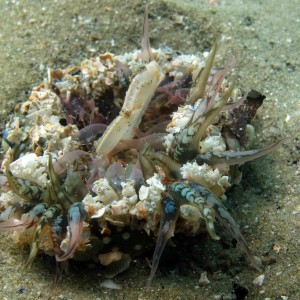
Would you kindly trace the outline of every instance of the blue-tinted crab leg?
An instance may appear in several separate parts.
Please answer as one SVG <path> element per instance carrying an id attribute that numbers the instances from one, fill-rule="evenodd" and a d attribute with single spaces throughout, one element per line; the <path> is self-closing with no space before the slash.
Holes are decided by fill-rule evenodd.
<path id="1" fill-rule="evenodd" d="M 246 162 L 256 159 L 265 155 L 275 150 L 281 146 L 285 141 L 290 138 L 283 138 L 272 145 L 262 149 L 251 150 L 234 152 L 228 151 L 217 153 L 206 153 L 196 156 L 196 161 L 200 166 L 204 163 L 215 167 L 219 167 L 225 165 L 229 166 L 232 165 L 243 164 Z"/>
<path id="2" fill-rule="evenodd" d="M 84 208 L 84 204 L 80 202 L 75 202 L 77 203 L 72 204 L 69 210 L 68 217 L 69 224 L 70 230 L 70 242 L 69 247 L 65 253 L 61 256 L 56 256 L 56 260 L 59 261 L 63 261 L 71 257 L 75 251 L 79 240 L 80 238 L 83 227 L 83 221 L 87 219 L 88 215 Z"/>
<path id="3" fill-rule="evenodd" d="M 17 231 L 24 230 L 31 227 L 32 226 L 37 222 L 40 217 L 44 213 L 48 206 L 44 203 L 40 203 L 33 207 L 29 212 L 29 216 L 27 220 L 25 221 L 21 221 L 17 219 L 8 220 L 0 223 L 0 231 Z"/>
<path id="4" fill-rule="evenodd" d="M 231 215 L 224 206 L 215 195 L 208 190 L 201 186 L 190 182 L 189 186 L 205 199 L 208 205 L 212 207 L 217 217 L 220 221 L 227 229 L 237 241 L 241 248 L 242 248 L 249 258 L 252 266 L 256 269 L 260 271 L 259 267 L 256 260 L 248 246 L 246 241 L 241 232 L 238 225 L 235 221 Z"/>
<path id="5" fill-rule="evenodd" d="M 63 252 L 60 247 L 61 242 L 65 237 L 67 235 L 68 227 L 68 218 L 66 214 L 59 214 L 53 222 L 51 230 L 51 235 L 53 243 L 53 249 L 56 256 L 60 256 Z M 64 272 L 66 273 L 68 268 L 68 260 L 60 262 L 56 261 L 56 274 L 54 282 L 54 286 L 60 281 Z"/>
<path id="6" fill-rule="evenodd" d="M 66 192 L 65 188 L 61 186 L 59 179 L 57 175 L 54 170 L 52 161 L 50 153 L 49 152 L 48 163 L 48 169 L 50 180 L 50 186 L 52 190 L 51 196 L 54 196 L 58 201 L 62 207 L 64 211 L 68 211 L 69 207 L 73 204 L 72 200 Z"/>
<path id="7" fill-rule="evenodd" d="M 62 253 L 62 251 L 60 247 L 61 242 L 65 237 L 67 233 L 68 229 L 68 218 L 66 214 L 59 214 L 61 215 L 57 216 L 52 225 L 51 232 L 52 239 L 54 246 L 54 251 L 56 255 L 60 256 Z"/>
<path id="8" fill-rule="evenodd" d="M 191 95 L 188 98 L 187 103 L 192 104 L 193 104 L 199 99 L 204 99 L 205 95 L 205 88 L 207 85 L 207 83 L 214 61 L 218 47 L 217 38 L 215 38 L 212 48 L 212 49 L 206 62 L 205 67 L 202 68 L 197 76 L 195 86 L 193 87 Z"/>
<path id="9" fill-rule="evenodd" d="M 179 213 L 179 206 L 177 202 L 170 196 L 165 196 L 162 201 L 162 212 L 160 222 L 160 226 L 152 261 L 151 272 L 148 281 L 148 286 L 149 286 L 153 278 L 158 267 L 159 261 L 166 244 L 166 243 L 174 234 L 175 227 L 176 223 Z"/>
<path id="10" fill-rule="evenodd" d="M 167 178 L 176 180 L 177 179 L 181 179 L 182 177 L 180 170 L 181 165 L 170 158 L 169 156 L 162 152 L 149 152 L 144 155 L 148 158 L 159 165 L 163 170 Z"/>
<path id="11" fill-rule="evenodd" d="M 7 165 L 5 172 L 5 174 L 10 185 L 14 193 L 23 199 L 27 201 L 33 202 L 37 202 L 41 199 L 43 198 L 44 193 L 44 189 L 29 181 L 21 178 L 15 178 L 10 170 L 8 166 Z"/>
<path id="12" fill-rule="evenodd" d="M 207 229 L 211 237 L 215 240 L 219 240 L 221 238 L 215 233 L 214 224 L 214 215 L 212 210 L 210 206 L 208 205 L 206 200 L 188 185 L 182 182 L 175 182 L 168 185 L 168 190 L 170 194 L 180 205 L 185 204 L 189 204 L 194 206 L 198 208 L 202 215 L 205 221 Z"/>
<path id="13" fill-rule="evenodd" d="M 60 205 L 55 204 L 57 205 L 53 205 L 45 211 L 43 215 L 40 219 L 36 228 L 31 246 L 31 249 L 29 257 L 25 265 L 25 267 L 29 267 L 32 263 L 38 252 L 41 234 L 44 228 L 48 225 L 48 226 L 52 224 L 56 218 L 60 215 L 61 211 L 61 209 Z"/>
<path id="14" fill-rule="evenodd" d="M 187 125 L 183 130 L 176 134 L 172 143 L 169 153 L 170 157 L 176 161 L 183 163 L 195 158 L 199 151 L 199 142 L 205 133 L 207 128 L 214 120 L 216 116 L 220 113 L 224 106 L 227 102 L 234 88 L 234 84 L 232 84 L 227 90 L 221 99 L 208 111 L 203 115 L 200 116 L 190 124 Z"/>

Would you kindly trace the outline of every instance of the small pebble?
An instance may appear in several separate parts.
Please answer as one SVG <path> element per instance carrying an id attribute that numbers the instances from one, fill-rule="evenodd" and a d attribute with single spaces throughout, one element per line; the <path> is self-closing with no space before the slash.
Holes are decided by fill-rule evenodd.
<path id="1" fill-rule="evenodd" d="M 198 282 L 200 286 L 204 286 L 210 284 L 210 282 L 207 277 L 207 272 L 202 272 L 204 273 L 201 273 L 200 277 L 199 282 Z"/>

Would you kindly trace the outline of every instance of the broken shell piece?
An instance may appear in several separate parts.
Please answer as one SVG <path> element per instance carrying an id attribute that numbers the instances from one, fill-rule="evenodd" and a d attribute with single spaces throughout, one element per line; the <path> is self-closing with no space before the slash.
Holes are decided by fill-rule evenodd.
<path id="1" fill-rule="evenodd" d="M 34 183 L 42 187 L 46 186 L 47 180 L 47 167 L 46 167 L 48 156 L 38 156 L 34 153 L 30 153 L 23 156 L 11 163 L 9 167 L 14 176 L 29 180 Z"/>
<path id="2" fill-rule="evenodd" d="M 107 279 L 103 281 L 102 281 L 100 285 L 100 287 L 108 288 L 111 289 L 115 289 L 119 290 L 122 289 L 121 285 L 119 285 L 116 283 L 111 279 Z"/>
<path id="3" fill-rule="evenodd" d="M 115 200 L 119 200 L 119 196 L 110 185 L 107 179 L 105 178 L 101 178 L 93 183 L 92 191 L 93 190 L 100 198 L 101 196 L 101 202 L 105 203 L 103 204 L 108 204 Z"/>
<path id="4" fill-rule="evenodd" d="M 118 202 L 116 203 L 118 204 L 113 204 L 111 207 L 111 212 L 113 216 L 125 215 L 128 212 L 129 208 L 124 201 L 120 201 Z"/>
<path id="5" fill-rule="evenodd" d="M 200 286 L 204 286 L 210 284 L 210 282 L 207 277 L 207 272 L 202 272 L 204 273 L 201 273 L 200 277 L 199 282 L 198 282 Z"/>
<path id="6" fill-rule="evenodd" d="M 262 286 L 263 283 L 265 278 L 265 275 L 261 274 L 263 275 L 261 275 L 257 277 L 253 280 L 253 284 L 260 286 Z"/>
<path id="7" fill-rule="evenodd" d="M 261 268 L 262 268 L 262 261 L 258 256 L 254 256 L 255 261 L 258 267 Z"/>
<path id="8" fill-rule="evenodd" d="M 103 216 L 105 212 L 105 207 L 103 207 L 97 211 L 91 218 L 93 219 L 94 218 L 99 218 Z"/>

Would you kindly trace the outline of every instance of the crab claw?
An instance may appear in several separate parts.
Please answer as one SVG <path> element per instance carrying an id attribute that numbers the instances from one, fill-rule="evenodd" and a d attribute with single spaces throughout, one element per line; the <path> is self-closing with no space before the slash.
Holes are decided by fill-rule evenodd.
<path id="1" fill-rule="evenodd" d="M 84 204 L 80 202 L 76 202 L 70 206 L 68 216 L 70 235 L 70 243 L 68 248 L 66 252 L 61 256 L 56 256 L 56 261 L 61 262 L 59 261 L 64 261 L 71 257 L 75 251 L 79 240 L 80 238 L 83 227 L 83 221 L 87 219 L 88 215 L 84 208 Z"/>
<path id="2" fill-rule="evenodd" d="M 160 258 L 165 247 L 166 243 L 174 234 L 175 227 L 176 223 L 179 213 L 179 206 L 177 202 L 175 202 L 173 198 L 168 196 L 163 199 L 162 204 L 162 214 L 161 218 L 159 231 L 155 249 L 153 256 L 152 262 L 151 271 L 148 281 L 148 286 L 149 286 L 154 276 L 158 266 Z"/>
<path id="3" fill-rule="evenodd" d="M 9 219 L 5 221 L 0 223 L 0 231 L 8 231 L 6 232 L 15 231 L 19 231 L 24 230 L 31 227 L 36 224 L 38 220 L 43 214 L 47 208 L 47 205 L 44 203 L 40 203 L 35 206 L 29 211 L 28 215 L 29 215 L 27 220 L 25 221 L 21 221 L 17 219 Z"/>

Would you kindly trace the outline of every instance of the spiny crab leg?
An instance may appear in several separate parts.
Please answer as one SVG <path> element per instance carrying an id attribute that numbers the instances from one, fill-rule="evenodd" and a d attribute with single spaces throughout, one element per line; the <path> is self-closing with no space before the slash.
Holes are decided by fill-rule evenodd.
<path id="1" fill-rule="evenodd" d="M 158 236 L 156 243 L 156 245 L 153 256 L 152 262 L 151 271 L 148 281 L 148 286 L 149 286 L 154 276 L 158 266 L 160 258 L 167 242 L 174 234 L 176 223 L 179 213 L 179 205 L 171 196 L 165 196 L 162 201 L 162 212 L 160 220 L 160 224 Z"/>
<path id="2" fill-rule="evenodd" d="M 50 200 L 53 197 L 58 200 L 62 207 L 65 212 L 69 209 L 70 205 L 74 202 L 69 196 L 66 192 L 65 188 L 61 186 L 59 179 L 54 169 L 51 156 L 49 152 L 48 161 L 48 170 L 50 179 L 50 183 L 48 186 Z"/>
<path id="3" fill-rule="evenodd" d="M 60 262 L 65 260 L 71 257 L 75 251 L 80 238 L 83 227 L 83 221 L 87 219 L 88 215 L 84 208 L 84 207 L 83 203 L 79 202 L 75 202 L 77 203 L 72 204 L 69 210 L 68 216 L 70 235 L 70 243 L 68 248 L 66 252 L 61 256 L 56 256 L 56 261 Z"/>
<path id="4" fill-rule="evenodd" d="M 219 240 L 221 238 L 215 233 L 214 222 L 214 215 L 213 211 L 209 205 L 208 205 L 206 200 L 194 190 L 186 184 L 182 182 L 175 182 L 168 185 L 168 190 L 171 196 L 181 205 L 185 204 L 189 204 L 198 208 L 202 215 L 206 224 L 206 227 L 211 237 L 215 240 Z"/>
<path id="5" fill-rule="evenodd" d="M 289 138 L 283 138 L 272 145 L 262 149 L 258 149 L 242 151 L 234 152 L 230 151 L 218 152 L 210 152 L 198 155 L 196 158 L 196 162 L 200 165 L 205 163 L 214 167 L 218 167 L 226 166 L 235 165 L 239 164 L 240 165 L 263 156 L 275 150 L 281 146 L 285 141 L 289 140 Z"/>
<path id="6" fill-rule="evenodd" d="M 122 139 L 129 139 L 133 137 L 134 133 L 134 129 L 138 127 L 144 113 L 147 108 L 154 93 L 164 76 L 157 62 L 153 61 L 147 65 L 145 70 L 135 76 L 130 85 L 125 98 L 123 106 L 118 116 L 110 125 L 99 140 L 96 152 L 98 156 L 105 158 L 115 147 Z"/>
<path id="7" fill-rule="evenodd" d="M 208 190 L 201 186 L 190 182 L 189 187 L 195 191 L 200 195 L 205 198 L 207 204 L 212 207 L 216 215 L 219 220 L 227 229 L 237 241 L 241 248 L 242 248 L 249 258 L 253 267 L 259 271 L 261 271 L 256 260 L 248 246 L 246 241 L 241 232 L 238 225 L 235 221 L 231 215 L 224 206 L 215 195 Z"/>
<path id="8" fill-rule="evenodd" d="M 15 178 L 12 173 L 8 165 L 5 170 L 5 174 L 10 185 L 14 193 L 25 200 L 26 201 L 37 202 L 41 199 L 43 198 L 44 193 L 44 189 L 29 181 L 21 178 Z"/>
<path id="9" fill-rule="evenodd" d="M 199 72 L 196 77 L 195 84 L 192 90 L 192 92 L 189 96 L 186 103 L 193 104 L 199 99 L 204 99 L 205 95 L 205 89 L 207 85 L 207 82 L 213 66 L 218 47 L 217 39 L 216 36 L 212 47 L 212 48 L 205 65 Z"/>

